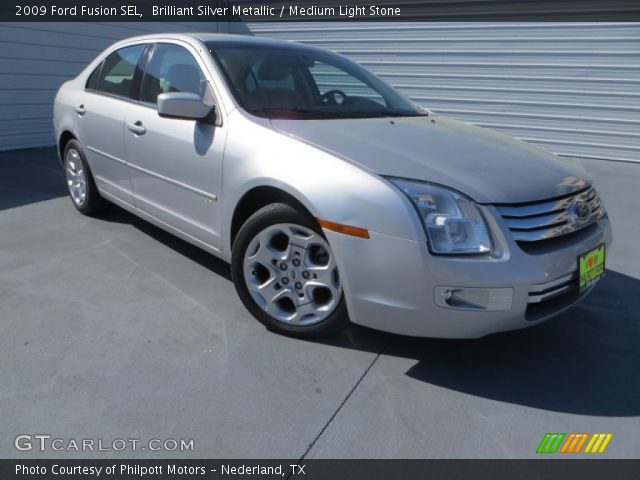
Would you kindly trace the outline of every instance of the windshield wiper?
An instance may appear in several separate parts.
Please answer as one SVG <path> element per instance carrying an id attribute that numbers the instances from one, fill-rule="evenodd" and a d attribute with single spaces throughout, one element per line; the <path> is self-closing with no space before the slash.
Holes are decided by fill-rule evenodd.
<path id="1" fill-rule="evenodd" d="M 364 118 L 374 118 L 378 117 L 382 118 L 393 117 L 417 117 L 428 116 L 428 113 L 412 112 L 386 112 L 380 111 L 382 112 L 358 112 L 358 114 Z"/>
<path id="2" fill-rule="evenodd" d="M 428 113 L 413 112 L 379 111 L 361 112 L 363 111 L 349 111 L 345 112 L 337 111 L 322 111 L 296 108 L 265 107 L 252 110 L 253 114 L 259 115 L 274 119 L 298 119 L 301 117 L 305 117 L 309 119 L 347 119 L 370 118 L 405 117 L 409 117 L 428 116 Z"/>
<path id="3" fill-rule="evenodd" d="M 309 118 L 323 119 L 332 118 L 339 118 L 332 112 L 322 112 L 304 109 L 292 108 L 266 107 L 252 110 L 252 113 L 266 116 L 270 118 L 288 118 L 292 116 L 296 118 L 299 116 L 305 116 Z"/>

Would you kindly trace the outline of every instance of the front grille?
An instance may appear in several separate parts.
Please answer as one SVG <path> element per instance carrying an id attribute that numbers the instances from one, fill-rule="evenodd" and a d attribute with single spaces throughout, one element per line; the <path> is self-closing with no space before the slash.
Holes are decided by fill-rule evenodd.
<path id="1" fill-rule="evenodd" d="M 577 288 L 577 270 L 572 273 L 545 283 L 534 285 L 529 289 L 528 303 L 531 304 L 540 303 L 551 299 Z"/>
<path id="2" fill-rule="evenodd" d="M 502 204 L 494 205 L 504 220 L 517 242 L 535 242 L 550 239 L 578 231 L 594 223 L 604 215 L 605 211 L 599 196 L 593 187 L 588 187 L 565 197 L 541 201 L 517 204 Z"/>
<path id="3" fill-rule="evenodd" d="M 578 270 L 559 278 L 543 283 L 531 286 L 529 290 L 527 309 L 525 315 L 525 319 L 531 321 L 539 320 L 548 316 L 552 315 L 576 302 L 580 298 L 580 294 L 578 286 Z"/>

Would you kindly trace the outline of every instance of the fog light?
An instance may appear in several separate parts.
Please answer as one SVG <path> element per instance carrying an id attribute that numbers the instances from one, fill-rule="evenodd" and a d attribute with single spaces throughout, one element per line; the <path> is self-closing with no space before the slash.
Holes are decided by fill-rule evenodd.
<path id="1" fill-rule="evenodd" d="M 513 288 L 485 288 L 442 286 L 435 287 L 435 302 L 439 307 L 466 310 L 495 311 L 503 311 L 512 309 L 513 297 Z"/>

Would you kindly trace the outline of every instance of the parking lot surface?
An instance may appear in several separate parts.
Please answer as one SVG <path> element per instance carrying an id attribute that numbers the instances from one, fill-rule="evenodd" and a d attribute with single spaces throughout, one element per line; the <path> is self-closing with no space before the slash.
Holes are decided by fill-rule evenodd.
<path id="1" fill-rule="evenodd" d="M 66 195 L 64 178 L 53 148 L 0 153 L 0 386 L 0 458 L 118 458 L 123 457 L 266 458 L 532 458 L 545 432 L 612 432 L 613 438 L 603 457 L 637 457 L 640 446 L 640 257 L 637 246 L 640 235 L 640 164 L 582 160 L 583 165 L 592 173 L 612 219 L 615 242 L 607 257 L 607 275 L 587 300 L 553 320 L 535 328 L 468 341 L 407 338 L 352 326 L 335 338 L 319 341 L 300 341 L 268 332 L 246 312 L 235 293 L 227 264 L 115 207 L 98 219 L 79 215 Z M 20 434 L 46 434 L 66 440 L 102 439 L 107 446 L 115 439 L 193 439 L 193 451 L 62 451 L 16 450 L 13 439 Z"/>

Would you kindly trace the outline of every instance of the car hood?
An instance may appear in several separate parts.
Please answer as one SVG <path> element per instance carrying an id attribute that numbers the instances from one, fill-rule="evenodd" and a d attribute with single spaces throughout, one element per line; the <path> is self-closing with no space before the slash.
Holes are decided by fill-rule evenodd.
<path id="1" fill-rule="evenodd" d="M 518 140 L 489 130 L 437 115 L 417 117 L 319 120 L 272 120 L 273 127 L 279 131 L 358 164 L 378 174 L 427 181 L 451 187 L 469 196 L 479 203 L 514 203 L 535 201 L 565 195 L 585 187 L 590 181 L 585 171 L 571 160 L 565 160 Z"/>

